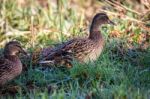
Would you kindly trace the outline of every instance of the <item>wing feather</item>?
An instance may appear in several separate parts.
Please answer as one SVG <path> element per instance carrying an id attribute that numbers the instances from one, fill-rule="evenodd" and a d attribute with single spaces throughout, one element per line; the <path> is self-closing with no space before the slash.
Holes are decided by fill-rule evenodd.
<path id="1" fill-rule="evenodd" d="M 0 76 L 1 76 L 7 72 L 5 71 L 9 72 L 11 70 L 12 66 L 12 62 L 6 59 L 0 59 Z"/>
<path id="2" fill-rule="evenodd" d="M 92 42 L 86 39 L 74 39 L 69 41 L 65 43 L 64 43 L 61 45 L 56 47 L 51 50 L 47 57 L 46 56 L 44 60 L 54 60 L 56 56 L 57 57 L 61 57 L 61 56 L 63 57 L 68 56 L 72 56 L 77 57 L 81 55 L 82 53 L 86 55 L 86 54 L 90 52 L 92 50 L 87 50 L 89 46 L 89 43 L 91 46 L 89 47 L 93 47 L 93 43 L 91 43 Z"/>

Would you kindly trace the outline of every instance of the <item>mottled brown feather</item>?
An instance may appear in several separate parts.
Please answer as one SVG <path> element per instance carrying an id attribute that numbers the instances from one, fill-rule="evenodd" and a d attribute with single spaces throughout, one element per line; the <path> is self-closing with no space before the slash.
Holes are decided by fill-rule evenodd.
<path id="1" fill-rule="evenodd" d="M 18 56 L 17 57 L 18 52 L 19 54 L 20 52 L 25 54 L 25 53 L 22 48 L 21 48 L 19 43 L 15 41 L 16 42 L 10 41 L 12 42 L 7 43 L 4 50 L 4 57 L 1 57 L 0 62 L 0 86 L 4 85 L 4 84 L 13 79 L 17 76 L 22 72 L 22 64 Z"/>
<path id="2" fill-rule="evenodd" d="M 103 24 L 113 23 L 114 22 L 110 21 L 107 15 L 103 13 L 99 13 L 95 15 L 92 22 L 90 30 L 90 34 L 88 38 L 76 38 L 66 42 L 56 47 L 50 49 L 48 54 L 43 57 L 42 58 L 44 64 L 44 61 L 49 60 L 55 64 L 60 65 L 65 65 L 69 64 L 69 66 L 74 59 L 82 63 L 88 63 L 90 61 L 95 61 L 100 55 L 102 51 L 104 44 L 104 40 L 100 31 L 99 30 L 99 26 L 101 26 Z"/>

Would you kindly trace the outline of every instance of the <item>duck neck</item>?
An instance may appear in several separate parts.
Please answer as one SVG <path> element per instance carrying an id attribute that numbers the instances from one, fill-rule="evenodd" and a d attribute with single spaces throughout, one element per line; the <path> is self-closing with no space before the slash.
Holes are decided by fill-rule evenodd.
<path id="1" fill-rule="evenodd" d="M 13 62 L 20 62 L 20 60 L 18 56 L 16 55 L 4 55 L 5 58 Z"/>
<path id="2" fill-rule="evenodd" d="M 102 35 L 99 29 L 100 25 L 101 24 L 92 24 L 90 28 L 90 32 L 89 39 L 96 40 L 97 41 L 101 40 L 102 36 Z"/>

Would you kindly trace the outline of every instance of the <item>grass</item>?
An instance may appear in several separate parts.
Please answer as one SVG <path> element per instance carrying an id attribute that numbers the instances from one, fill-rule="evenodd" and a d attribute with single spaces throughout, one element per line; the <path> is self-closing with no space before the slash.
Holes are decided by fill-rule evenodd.
<path id="1" fill-rule="evenodd" d="M 150 96 L 150 55 L 150 51 L 149 47 L 143 50 L 142 51 L 138 49 L 140 46 L 139 39 L 142 34 L 149 34 L 149 31 L 144 30 L 135 23 L 127 20 L 124 20 L 110 16 L 118 25 L 114 27 L 110 26 L 103 26 L 101 30 L 105 38 L 106 43 L 103 52 L 100 57 L 95 63 L 83 64 L 79 64 L 78 62 L 74 62 L 74 67 L 70 69 L 62 68 L 44 68 L 41 66 L 33 64 L 31 59 L 23 61 L 24 64 L 28 66 L 28 70 L 23 72 L 22 74 L 8 84 L 9 85 L 18 85 L 19 92 L 13 94 L 6 92 L 0 96 L 2 98 L 10 98 L 14 97 L 17 99 L 21 98 L 26 99 L 26 98 L 45 99 L 49 98 L 56 99 L 65 99 L 63 98 L 72 99 L 90 99 L 91 97 L 95 99 L 148 99 Z M 84 14 L 86 10 L 83 10 L 84 2 L 75 2 L 74 5 L 78 7 L 69 6 L 73 3 L 71 1 L 63 0 L 58 0 L 57 6 L 54 1 L 46 2 L 48 6 L 42 6 L 44 2 L 40 3 L 40 5 L 37 1 L 31 0 L 27 0 L 26 2 L 22 2 L 25 0 L 18 0 L 14 1 L 10 0 L 3 0 L 0 6 L 0 46 L 3 47 L 5 42 L 12 40 L 19 40 L 23 45 L 30 52 L 34 52 L 35 49 L 44 47 L 65 41 L 72 38 L 79 36 L 87 36 L 87 29 L 89 22 Z M 104 5 L 106 2 L 98 2 L 94 1 L 94 4 L 99 5 Z M 115 30 L 117 34 L 117 38 L 110 35 Z M 133 17 L 137 16 L 130 12 L 128 14 Z M 131 38 L 130 34 L 134 34 Z M 91 1 L 90 0 L 87 1 L 87 3 Z M 148 39 L 148 45 L 150 40 Z"/>

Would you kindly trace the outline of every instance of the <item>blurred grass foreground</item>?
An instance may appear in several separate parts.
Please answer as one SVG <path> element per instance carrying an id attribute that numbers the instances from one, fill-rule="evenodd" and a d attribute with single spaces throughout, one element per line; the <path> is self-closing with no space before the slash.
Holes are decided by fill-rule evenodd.
<path id="1" fill-rule="evenodd" d="M 11 92 L 6 90 L 7 88 L 0 90 L 0 95 L 1 99 L 9 98 L 13 97 L 17 98 L 45 99 L 49 98 L 56 99 L 103 99 L 150 99 L 150 0 L 0 0 L 0 41 L 1 53 L 5 44 L 5 43 L 11 40 L 16 40 L 20 41 L 29 52 L 33 53 L 37 50 L 45 47 L 52 46 L 56 44 L 78 36 L 85 37 L 88 35 L 88 28 L 90 24 L 92 17 L 98 12 L 105 12 L 117 25 L 113 27 L 111 26 L 104 26 L 100 29 L 105 38 L 106 43 L 102 54 L 98 60 L 93 64 L 84 65 L 78 63 L 74 63 L 74 67 L 70 69 L 50 68 L 43 69 L 40 65 L 33 64 L 33 59 L 25 60 L 23 62 L 27 69 L 23 71 L 21 75 L 12 81 L 7 84 L 12 86 L 12 85 L 16 86 L 18 90 L 17 92 L 12 89 Z"/>

